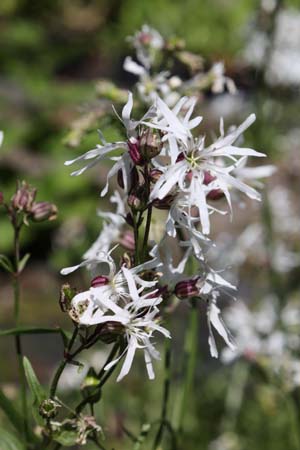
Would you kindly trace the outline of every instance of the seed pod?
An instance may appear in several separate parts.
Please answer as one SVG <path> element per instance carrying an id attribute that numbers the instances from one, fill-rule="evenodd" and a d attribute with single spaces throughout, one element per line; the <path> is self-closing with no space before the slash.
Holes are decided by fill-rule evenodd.
<path id="1" fill-rule="evenodd" d="M 149 161 L 160 153 L 162 148 L 162 144 L 161 139 L 159 134 L 153 130 L 149 128 L 149 129 L 144 130 L 140 138 L 140 153 L 145 161 Z"/>

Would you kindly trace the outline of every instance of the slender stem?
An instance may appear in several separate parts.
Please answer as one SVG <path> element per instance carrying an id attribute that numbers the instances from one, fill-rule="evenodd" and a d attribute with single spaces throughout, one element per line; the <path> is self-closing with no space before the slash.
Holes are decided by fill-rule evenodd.
<path id="1" fill-rule="evenodd" d="M 142 248 L 143 259 L 144 258 L 146 259 L 147 255 L 148 243 L 149 236 L 151 224 L 152 212 L 152 207 L 151 203 L 150 203 L 147 209 L 147 216 L 145 230 Z M 146 187 L 147 198 L 147 202 L 149 202 L 150 192 L 150 184 L 149 169 L 148 164 L 146 164 L 144 170 L 144 175 Z"/>
<path id="2" fill-rule="evenodd" d="M 75 409 L 76 413 L 80 413 L 85 406 L 90 403 L 91 399 L 92 398 L 93 398 L 97 391 L 101 389 L 110 377 L 114 371 L 117 365 L 117 363 L 113 366 L 107 371 L 105 371 L 105 367 L 108 363 L 112 361 L 115 355 L 120 347 L 119 343 L 116 343 L 113 347 L 105 363 L 99 373 L 97 378 L 99 378 L 100 382 L 98 386 L 96 386 L 95 391 L 90 395 L 82 400 Z M 122 352 L 122 348 L 121 346 L 120 353 Z"/>
<path id="3" fill-rule="evenodd" d="M 28 419 L 27 414 L 28 410 L 27 406 L 26 379 L 23 364 L 23 355 L 22 348 L 21 337 L 18 333 L 15 337 L 15 345 L 18 364 L 19 378 L 20 382 L 21 398 L 21 403 L 23 419 L 23 431 L 25 439 L 28 440 L 29 436 Z M 21 226 L 14 221 L 13 223 L 14 229 L 14 257 L 15 269 L 13 281 L 14 295 L 14 313 L 15 323 L 16 329 L 19 325 L 20 315 L 20 282 L 19 278 L 20 244 L 20 232 Z"/>
<path id="4" fill-rule="evenodd" d="M 184 418 L 186 413 L 189 397 L 192 387 L 194 380 L 194 376 L 196 367 L 197 353 L 198 329 L 198 317 L 196 301 L 192 301 L 192 308 L 190 312 L 190 316 L 189 325 L 187 329 L 185 341 L 185 348 L 186 360 L 185 375 L 183 384 L 181 389 L 179 401 L 179 407 L 178 414 L 176 418 L 176 423 L 175 428 L 179 434 L 183 431 Z"/>
<path id="5" fill-rule="evenodd" d="M 159 428 L 154 441 L 153 450 L 157 449 L 162 441 L 164 429 L 166 425 L 167 419 L 167 412 L 168 404 L 170 393 L 171 371 L 171 347 L 170 340 L 166 339 L 165 356 L 165 374 L 164 387 L 162 405 L 160 424 Z"/>
<path id="6" fill-rule="evenodd" d="M 78 334 L 78 327 L 76 326 L 73 332 L 73 334 L 70 340 L 67 348 L 65 354 L 66 352 L 65 357 L 61 362 L 56 371 L 53 378 L 50 389 L 50 398 L 54 398 L 56 394 L 56 392 L 60 378 L 68 362 L 68 355 L 71 350 L 74 343 Z"/>
<path id="7" fill-rule="evenodd" d="M 134 229 L 135 250 L 135 261 L 138 266 L 139 262 L 139 229 L 136 212 L 133 212 L 132 217 L 133 217 Z"/>
<path id="8" fill-rule="evenodd" d="M 151 224 L 152 212 L 152 205 L 150 205 L 148 206 L 146 224 L 145 231 L 142 248 L 143 258 L 147 258 L 148 242 Z"/>

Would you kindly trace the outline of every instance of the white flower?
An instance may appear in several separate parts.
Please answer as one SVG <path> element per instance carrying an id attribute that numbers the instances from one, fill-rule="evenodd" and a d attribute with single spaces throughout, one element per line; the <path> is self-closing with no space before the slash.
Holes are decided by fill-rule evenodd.
<path id="1" fill-rule="evenodd" d="M 116 359 L 108 364 L 105 368 L 106 371 L 115 364 L 125 355 L 125 359 L 117 381 L 121 380 L 130 370 L 136 350 L 143 349 L 147 371 L 150 379 L 154 379 L 154 373 L 152 363 L 152 359 L 159 359 L 159 354 L 151 342 L 152 335 L 156 330 L 166 337 L 170 338 L 170 332 L 156 323 L 159 312 L 157 305 L 162 301 L 161 297 L 155 296 L 155 291 L 140 296 L 141 289 L 137 288 L 135 279 L 132 271 L 124 267 L 122 269 L 122 276 L 123 280 L 126 285 L 127 291 L 124 298 L 128 301 L 122 307 L 116 303 L 112 297 L 98 288 L 90 288 L 90 294 L 87 298 L 86 293 L 78 294 L 72 301 L 72 305 L 76 310 L 81 302 L 82 311 L 78 318 L 79 323 L 86 325 L 104 324 L 108 322 L 113 322 L 119 324 L 124 331 L 124 335 L 126 342 L 126 347 L 122 354 Z"/>
<path id="2" fill-rule="evenodd" d="M 196 98 L 192 98 L 182 97 L 171 110 L 161 98 L 157 97 L 156 103 L 160 116 L 157 120 L 153 120 L 150 122 L 144 124 L 164 132 L 163 142 L 167 142 L 169 144 L 165 148 L 166 154 L 171 158 L 171 164 L 175 164 L 180 153 L 179 144 L 181 143 L 187 146 L 189 141 L 192 137 L 191 130 L 199 125 L 203 118 L 197 115 L 194 119 L 190 119 L 196 104 Z"/>
<path id="3" fill-rule="evenodd" d="M 113 143 L 107 143 L 101 132 L 99 132 L 102 145 L 98 145 L 93 149 L 74 159 L 65 162 L 65 165 L 68 166 L 81 161 L 91 160 L 93 161 L 83 166 L 82 168 L 71 173 L 72 176 L 76 176 L 80 175 L 88 169 L 92 167 L 99 162 L 105 159 L 109 159 L 116 162 L 107 174 L 107 182 L 100 195 L 103 196 L 107 193 L 109 184 L 109 179 L 121 170 L 123 175 L 124 187 L 127 192 L 130 180 L 130 173 L 133 166 L 133 163 L 128 152 L 129 146 L 137 143 L 137 135 L 136 128 L 142 123 L 155 116 L 156 112 L 154 107 L 149 108 L 149 109 L 139 122 L 131 119 L 131 114 L 133 106 L 133 100 L 132 93 L 128 92 L 128 99 L 122 110 L 122 117 L 120 118 L 115 110 L 115 112 L 123 124 L 126 130 L 128 141 L 120 141 Z M 112 156 L 111 153 L 118 149 L 125 150 L 121 156 Z"/>
<path id="4" fill-rule="evenodd" d="M 3 131 L 0 130 L 0 147 L 2 144 L 4 135 Z"/>
<path id="5" fill-rule="evenodd" d="M 242 124 L 229 134 L 225 135 L 222 120 L 220 126 L 221 136 L 211 146 L 205 147 L 204 137 L 194 138 L 189 135 L 187 128 L 180 123 L 179 131 L 176 137 L 176 123 L 174 123 L 174 114 L 169 114 L 170 130 L 173 136 L 181 142 L 180 149 L 180 158 L 177 157 L 175 164 L 173 163 L 168 166 L 161 166 L 160 169 L 164 172 L 156 183 L 151 193 L 151 199 L 162 199 L 172 190 L 178 188 L 180 192 L 185 194 L 188 207 L 188 212 L 191 216 L 191 208 L 197 207 L 199 212 L 199 219 L 202 225 L 202 230 L 204 234 L 209 234 L 210 230 L 209 214 L 216 209 L 207 203 L 207 196 L 210 191 L 215 190 L 219 190 L 223 192 L 231 209 L 231 201 L 229 188 L 234 187 L 253 199 L 260 200 L 260 194 L 254 189 L 233 176 L 232 172 L 243 162 L 243 158 L 250 156 L 257 156 L 261 157 L 265 155 L 250 148 L 241 148 L 233 145 L 240 135 L 255 121 L 255 114 L 250 115 Z M 205 176 L 209 174 L 211 181 L 207 182 Z M 241 155 L 240 159 L 236 158 Z"/>
<path id="6" fill-rule="evenodd" d="M 136 32 L 133 37 L 128 37 L 128 40 L 132 42 L 132 44 L 136 50 L 137 59 L 141 62 L 143 66 L 149 70 L 154 61 L 156 56 L 156 52 L 163 48 L 164 40 L 158 31 L 152 28 L 145 24 L 140 31 Z"/>
<path id="7" fill-rule="evenodd" d="M 84 260 L 94 260 L 100 252 L 108 252 L 111 245 L 117 241 L 120 236 L 122 228 L 125 224 L 125 207 L 124 202 L 119 193 L 115 191 L 113 196 L 110 197 L 110 203 L 116 203 L 117 207 L 115 213 L 109 212 L 98 211 L 98 216 L 104 219 L 103 227 L 98 237 L 91 247 L 87 250 L 83 256 Z"/>

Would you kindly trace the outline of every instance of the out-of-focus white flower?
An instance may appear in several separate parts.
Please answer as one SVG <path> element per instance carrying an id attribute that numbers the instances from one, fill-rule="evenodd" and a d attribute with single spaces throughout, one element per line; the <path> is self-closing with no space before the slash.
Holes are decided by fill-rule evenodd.
<path id="1" fill-rule="evenodd" d="M 2 144 L 4 135 L 3 131 L 0 130 L 0 147 Z"/>
<path id="2" fill-rule="evenodd" d="M 268 58 L 268 63 L 265 73 L 265 81 L 272 86 L 300 86 L 300 56 L 299 52 L 300 42 L 300 16 L 299 11 L 291 8 L 281 10 L 276 17 L 275 29 L 273 41 L 270 43 L 266 33 L 261 31 L 255 31 L 251 30 L 251 36 L 247 43 L 244 53 L 244 57 L 248 63 L 256 67 L 264 67 L 267 52 L 270 51 Z"/>
<path id="3" fill-rule="evenodd" d="M 224 316 L 232 331 L 234 332 L 237 348 L 233 351 L 226 348 L 222 351 L 222 359 L 226 364 L 237 358 L 242 356 L 250 360 L 254 360 L 259 362 L 261 358 L 268 363 L 276 375 L 282 376 L 285 384 L 289 390 L 300 383 L 299 352 L 299 343 L 300 309 L 297 302 L 289 301 L 280 311 L 278 299 L 273 296 L 267 296 L 260 303 L 257 308 L 251 311 L 245 304 L 239 302 L 232 305 L 225 311 Z"/>
<path id="4" fill-rule="evenodd" d="M 149 70 L 155 59 L 157 51 L 162 49 L 164 44 L 164 40 L 158 31 L 153 28 L 149 27 L 148 25 L 144 24 L 139 32 L 138 30 L 134 35 L 127 38 L 132 44 L 136 51 L 137 57 L 140 62 L 143 66 Z"/>

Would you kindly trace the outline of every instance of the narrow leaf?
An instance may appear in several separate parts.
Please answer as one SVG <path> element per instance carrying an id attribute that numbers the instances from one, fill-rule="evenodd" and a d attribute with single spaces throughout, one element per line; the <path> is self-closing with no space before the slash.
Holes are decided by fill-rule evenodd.
<path id="1" fill-rule="evenodd" d="M 0 256 L 0 266 L 6 270 L 7 271 L 11 273 L 15 272 L 14 271 L 14 269 L 13 265 L 9 259 L 9 258 L 2 254 Z"/>
<path id="2" fill-rule="evenodd" d="M 4 428 L 0 428 L 0 449 L 7 450 L 26 450 L 26 449 L 25 445 L 21 443 L 14 433 L 13 434 L 5 429 Z"/>
<path id="3" fill-rule="evenodd" d="M 28 253 L 23 256 L 23 258 L 19 261 L 18 270 L 20 274 L 24 269 L 30 257 L 30 254 Z"/>
<path id="4" fill-rule="evenodd" d="M 64 330 L 60 328 L 35 327 L 30 327 L 22 326 L 24 327 L 13 328 L 5 330 L 0 330 L 0 336 L 11 336 L 27 334 L 51 334 L 58 333 L 62 335 L 64 339 L 69 339 L 70 334 Z"/>
<path id="5" fill-rule="evenodd" d="M 40 405 L 43 400 L 47 397 L 46 393 L 38 380 L 37 376 L 36 375 L 28 358 L 24 357 L 23 360 L 24 369 L 27 381 L 30 389 L 35 399 L 37 404 Z"/>

